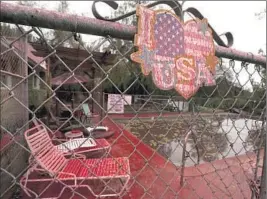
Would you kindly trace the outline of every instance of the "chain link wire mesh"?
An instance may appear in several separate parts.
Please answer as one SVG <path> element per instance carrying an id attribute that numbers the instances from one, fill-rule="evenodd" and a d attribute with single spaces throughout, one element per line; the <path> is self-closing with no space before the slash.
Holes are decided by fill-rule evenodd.
<path id="1" fill-rule="evenodd" d="M 134 50 L 133 43 L 108 37 L 98 40 L 97 45 L 89 47 L 83 42 L 77 33 L 66 33 L 63 38 L 52 39 L 44 34 L 45 30 L 37 27 L 25 28 L 18 24 L 15 26 L 2 23 L 1 28 L 1 189 L 1 198 L 95 198 L 102 194 L 115 195 L 120 198 L 258 198 L 263 164 L 263 150 L 266 137 L 266 80 L 266 76 L 260 66 L 222 58 L 217 66 L 216 86 L 201 88 L 196 95 L 189 100 L 185 100 L 175 92 L 162 92 L 153 85 L 150 77 L 144 77 L 139 67 L 130 60 L 129 56 Z M 100 145 L 98 150 L 92 150 L 80 143 L 77 150 L 68 149 L 67 161 L 77 161 L 73 173 L 77 175 L 77 182 L 60 178 L 59 169 L 52 174 L 49 169 L 39 170 L 43 165 L 38 164 L 38 153 L 34 153 L 25 142 L 24 132 L 30 128 L 42 132 L 38 127 L 40 123 L 47 130 L 54 145 L 70 142 L 69 134 L 79 137 L 79 131 L 86 138 L 84 142 L 92 139 L 97 142 L 104 139 L 109 143 L 108 148 Z M 123 102 L 123 114 L 112 114 L 111 109 Z M 126 157 L 129 161 L 130 170 L 124 169 L 119 157 Z M 119 97 L 108 107 L 108 99 L 112 93 Z M 112 173 L 112 177 L 106 178 L 95 173 Z M 81 172 L 81 167 L 86 170 L 85 179 Z M 241 76 L 246 76 L 248 80 L 240 82 Z M 105 162 L 110 157 L 114 163 Z M 66 171 L 65 164 L 59 167 Z M 63 76 L 55 81 L 56 77 Z M 96 161 L 90 165 L 91 160 Z M 117 170 L 113 169 L 118 164 Z M 55 156 L 51 156 L 51 162 Z"/>

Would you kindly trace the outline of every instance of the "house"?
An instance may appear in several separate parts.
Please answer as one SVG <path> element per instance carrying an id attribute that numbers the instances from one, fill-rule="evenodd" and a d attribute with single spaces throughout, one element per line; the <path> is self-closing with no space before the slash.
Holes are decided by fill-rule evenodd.
<path id="1" fill-rule="evenodd" d="M 5 53 L 1 57 L 1 112 L 6 114 L 1 114 L 1 125 L 9 131 L 14 132 L 25 124 L 28 117 L 28 112 L 30 112 L 26 109 L 32 105 L 36 105 L 41 100 L 37 100 L 42 97 L 42 90 L 44 90 L 44 85 L 41 84 L 41 79 L 45 80 L 46 63 L 44 62 L 35 68 L 36 73 L 40 78 L 39 78 L 34 74 L 30 75 L 32 72 L 28 64 L 32 67 L 41 62 L 43 58 L 37 57 L 32 53 L 34 50 L 32 46 L 26 42 L 21 39 L 12 43 L 13 51 L 10 51 L 9 44 L 14 40 L 11 38 L 1 38 L 1 53 Z M 27 60 L 28 65 L 25 63 Z"/>
<path id="2" fill-rule="evenodd" d="M 43 61 L 43 57 L 38 57 L 33 54 L 33 52 L 37 52 L 35 50 L 30 43 L 27 42 L 26 45 L 27 57 L 28 65 L 30 65 L 30 67 L 28 67 L 28 76 L 29 74 L 28 83 L 28 106 L 31 110 L 35 109 L 31 107 L 37 107 L 42 104 L 46 97 L 46 93 L 47 93 L 46 87 L 43 81 L 46 81 L 46 71 L 47 67 L 46 60 Z M 15 42 L 13 46 L 19 49 L 20 49 L 21 44 L 20 46 L 19 42 Z M 34 71 L 30 68 L 33 68 L 34 66 L 35 74 Z M 41 64 L 36 67 L 35 66 L 40 63 Z"/>
<path id="3" fill-rule="evenodd" d="M 49 61 L 49 65 L 50 71 L 54 70 L 50 75 L 51 79 L 69 71 L 55 56 L 51 56 L 44 61 L 42 60 L 50 53 L 44 44 L 36 43 L 26 42 L 21 39 L 15 42 L 15 38 L 7 37 L 3 37 L 1 40 L 1 52 L 4 52 L 10 49 L 9 45 L 12 43 L 15 52 L 11 51 L 4 53 L 1 57 L 1 111 L 8 113 L 1 116 L 2 126 L 6 128 L 9 132 L 14 132 L 22 126 L 29 117 L 29 112 L 28 108 L 35 111 L 37 107 L 41 112 L 42 107 L 40 107 L 47 98 L 48 88 L 49 88 L 45 82 L 47 82 L 48 66 Z M 63 47 L 57 47 L 57 55 L 72 69 L 73 69 L 82 62 L 84 63 L 75 72 L 75 74 L 84 76 L 89 79 L 86 88 L 90 90 L 96 85 L 99 78 L 97 78 L 97 70 L 95 70 L 94 61 L 90 59 L 84 61 L 89 55 L 86 50 Z M 117 56 L 98 52 L 93 52 L 94 58 L 100 65 L 104 65 L 106 66 L 114 64 L 115 57 Z M 88 98 L 88 92 L 84 92 L 83 95 L 80 91 L 73 94 L 73 97 L 68 97 L 67 98 L 66 103 L 71 103 L 72 98 L 78 104 L 85 99 Z M 93 94 L 95 99 L 98 98 L 99 103 L 102 99 L 101 88 L 100 86 Z M 55 93 L 60 96 L 60 92 L 68 95 L 71 93 L 64 91 L 63 86 Z M 10 92 L 10 90 L 20 81 L 24 82 L 18 85 Z M 92 110 L 96 109 L 100 110 L 102 108 L 92 107 Z M 15 96 L 9 96 L 12 92 Z M 27 65 L 25 62 L 27 59 Z"/>
<path id="4" fill-rule="evenodd" d="M 74 84 L 70 85 L 65 83 L 61 85 L 53 85 L 53 81 L 51 81 L 51 87 L 59 87 L 56 91 L 56 96 L 69 108 L 73 107 L 75 108 L 87 99 L 88 99 L 86 103 L 89 103 L 91 111 L 101 114 L 103 110 L 104 105 L 103 104 L 103 83 L 101 86 L 97 86 L 103 78 L 103 74 L 99 68 L 95 63 L 96 62 L 104 69 L 113 65 L 114 65 L 117 57 L 117 55 L 108 53 L 97 52 L 93 52 L 92 55 L 93 59 L 90 59 L 91 54 L 83 48 L 73 48 L 61 46 L 56 47 L 57 56 L 51 55 L 48 59 L 49 65 L 46 66 L 49 68 L 51 79 L 56 79 L 62 82 L 67 78 L 63 75 L 69 73 L 69 69 L 74 70 L 75 68 L 75 75 L 88 80 L 83 84 L 86 89 L 85 89 L 78 84 Z M 35 56 L 42 57 L 47 57 L 51 52 L 46 46 L 36 42 L 30 44 L 36 50 L 32 52 Z M 90 93 L 85 90 L 91 91 L 93 89 L 92 96 L 97 103 L 96 103 L 91 99 L 89 99 Z M 58 101 L 52 104 L 60 105 L 63 110 L 65 108 Z M 99 107 L 97 104 L 101 105 L 102 107 Z M 60 108 L 56 107 L 56 111 Z M 58 59 L 59 56 L 61 60 Z M 97 87 L 94 89 L 92 88 Z"/>
<path id="5" fill-rule="evenodd" d="M 32 53 L 34 49 L 22 38 L 16 41 L 14 39 L 6 37 L 1 37 L 1 49 L 0 72 L 0 80 L 1 84 L 0 91 L 1 118 L 0 141 L 1 163 L 1 167 L 15 176 L 19 175 L 24 170 L 29 154 L 21 148 L 25 144 L 23 136 L 23 132 L 28 128 L 28 119 L 29 113 L 28 108 L 31 103 L 31 94 L 33 90 L 38 92 L 42 88 L 39 80 L 34 75 L 30 76 L 28 64 L 33 66 L 40 62 L 41 58 L 33 55 Z M 12 176 L 4 172 L 0 172 L 1 185 L 0 192 L 2 193 L 12 186 Z M 45 69 L 45 63 L 35 68 L 37 74 L 44 73 Z M 36 100 L 32 100 L 33 103 Z"/>

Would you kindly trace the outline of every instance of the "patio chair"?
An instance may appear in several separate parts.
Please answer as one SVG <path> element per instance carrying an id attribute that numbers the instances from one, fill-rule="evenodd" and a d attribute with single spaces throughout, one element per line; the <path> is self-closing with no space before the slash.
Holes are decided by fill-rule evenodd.
<path id="1" fill-rule="evenodd" d="M 32 172 L 37 171 L 46 172 L 51 178 L 51 180 L 55 179 L 54 183 L 66 184 L 57 197 L 58 199 L 67 188 L 86 188 L 96 197 L 120 196 L 126 188 L 130 178 L 130 170 L 128 158 L 122 157 L 117 158 L 87 159 L 84 156 L 80 155 L 73 159 L 66 159 L 61 151 L 58 150 L 56 146 L 54 146 L 45 128 L 36 131 L 37 127 L 35 127 L 26 131 L 24 135 L 30 150 L 35 159 L 34 162 L 20 181 L 20 186 L 30 198 L 32 192 L 36 197 L 41 198 L 33 191 L 26 186 L 30 182 L 41 182 L 43 179 L 29 177 Z M 93 186 L 94 184 L 98 190 L 101 186 L 95 181 L 101 182 L 104 189 L 96 192 Z M 93 183 L 89 183 L 93 181 Z"/>
<path id="2" fill-rule="evenodd" d="M 83 132 L 85 137 L 89 135 L 90 134 L 92 138 L 97 139 L 102 146 L 104 143 L 104 148 L 106 148 L 108 143 L 104 138 L 108 138 L 114 135 L 114 131 L 109 131 L 108 127 L 103 126 L 98 128 L 88 127 L 86 129 L 82 128 L 84 127 L 72 125 L 73 128 L 69 127 L 70 128 L 65 128 L 65 131 L 70 131 L 74 128 Z M 55 132 L 47 131 L 54 142 L 63 142 L 67 141 L 63 133 L 59 131 Z M 40 122 L 35 118 L 32 119 L 32 120 L 35 126 L 40 126 L 38 125 L 44 124 Z M 103 142 L 102 140 L 103 138 Z M 106 145 L 105 143 L 106 141 Z"/>
<path id="3" fill-rule="evenodd" d="M 91 119 L 98 116 L 98 115 L 95 114 L 95 115 L 91 113 L 90 109 L 88 105 L 89 104 L 82 104 L 82 113 L 80 117 L 80 120 L 84 122 L 88 121 L 89 118 L 89 124 L 92 124 Z M 94 127 L 88 127 L 93 129 L 91 130 L 99 130 L 108 131 L 108 127 L 104 126 L 96 126 Z M 83 116 L 85 118 L 84 121 L 82 120 Z"/>
<path id="4" fill-rule="evenodd" d="M 65 137 L 63 133 L 59 131 L 56 131 L 52 132 L 49 130 L 48 132 L 50 137 L 51 137 L 52 140 L 54 140 L 58 141 L 62 139 L 65 139 Z M 41 129 L 40 125 L 44 126 L 44 123 L 40 122 L 41 121 L 36 119 L 38 118 L 34 117 L 32 119 L 33 124 L 39 128 L 38 130 L 42 130 Z"/>
<path id="5" fill-rule="evenodd" d="M 111 147 L 109 143 L 106 139 L 102 139 L 82 138 L 77 138 L 69 140 L 60 138 L 54 138 L 50 135 L 51 140 L 57 143 L 56 148 L 60 151 L 66 156 L 70 155 L 74 153 L 79 154 L 84 154 L 86 153 L 87 155 L 92 152 L 97 152 L 103 151 L 106 155 L 110 153 Z M 38 124 L 37 120 L 34 121 L 35 125 L 36 126 L 31 129 L 37 131 L 43 130 L 49 135 L 47 130 L 44 125 L 42 125 Z M 32 160 L 28 161 L 31 162 L 31 161 Z M 32 158 L 31 156 L 30 159 Z"/>
<path id="6" fill-rule="evenodd" d="M 106 139 L 95 139 L 95 140 L 91 138 L 76 138 L 78 139 L 73 139 L 58 145 L 56 145 L 56 148 L 66 156 L 68 156 L 74 154 L 87 154 L 87 156 L 93 156 L 93 152 L 94 154 L 101 151 L 106 155 L 103 156 L 107 156 L 110 153 L 111 147 L 109 143 Z"/>

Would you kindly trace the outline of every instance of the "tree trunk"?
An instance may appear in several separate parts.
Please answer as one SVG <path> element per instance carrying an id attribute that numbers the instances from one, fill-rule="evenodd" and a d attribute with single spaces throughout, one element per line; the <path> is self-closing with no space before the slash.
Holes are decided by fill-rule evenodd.
<path id="1" fill-rule="evenodd" d="M 101 83 L 103 76 L 100 70 L 96 70 L 94 76 L 94 87 L 98 86 L 97 87 L 94 91 L 92 96 L 94 100 L 93 103 L 93 112 L 99 115 L 100 115 L 100 119 L 102 119 L 103 109 L 102 105 L 103 101 L 102 103 L 103 96 L 102 98 L 103 88 L 103 83 Z"/>

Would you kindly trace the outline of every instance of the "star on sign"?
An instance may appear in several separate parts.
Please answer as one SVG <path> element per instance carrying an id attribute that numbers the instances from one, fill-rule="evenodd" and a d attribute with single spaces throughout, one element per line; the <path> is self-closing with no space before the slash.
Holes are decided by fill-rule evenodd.
<path id="1" fill-rule="evenodd" d="M 204 36 L 205 36 L 206 32 L 208 29 L 208 25 L 207 18 L 206 20 L 205 18 L 201 20 L 198 24 L 198 30 L 201 31 Z"/>
<path id="2" fill-rule="evenodd" d="M 206 61 L 207 65 L 212 73 L 214 74 L 215 72 L 216 65 L 217 65 L 219 61 L 217 57 L 211 54 L 207 55 L 209 56 L 206 56 Z"/>
<path id="3" fill-rule="evenodd" d="M 149 65 L 153 63 L 153 53 L 152 52 L 148 50 L 146 46 L 144 46 L 142 53 L 140 56 L 141 60 L 142 58 L 144 62 Z"/>

